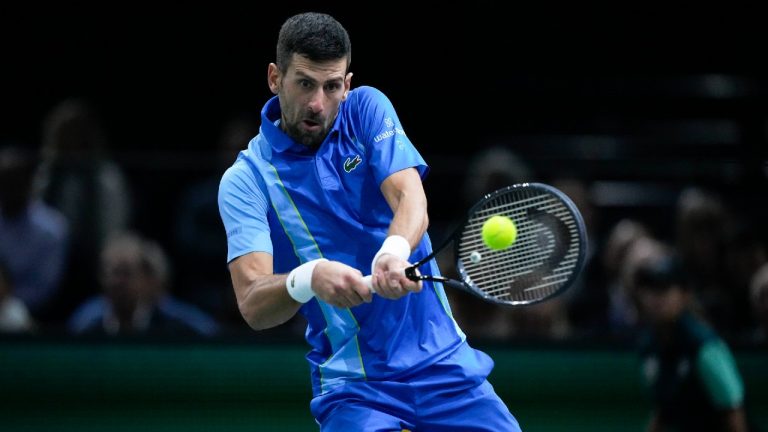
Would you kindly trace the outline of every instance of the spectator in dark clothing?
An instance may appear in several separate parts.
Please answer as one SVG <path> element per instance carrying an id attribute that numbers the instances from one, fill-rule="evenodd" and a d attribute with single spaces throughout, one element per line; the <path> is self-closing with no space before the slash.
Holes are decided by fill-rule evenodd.
<path id="1" fill-rule="evenodd" d="M 215 152 L 215 165 L 210 176 L 189 185 L 180 195 L 174 225 L 174 252 L 175 262 L 187 270 L 179 276 L 179 281 L 185 288 L 184 299 L 200 306 L 219 320 L 222 324 L 247 328 L 238 309 L 227 266 L 221 261 L 221 256 L 226 255 L 227 242 L 218 207 L 218 189 L 222 174 L 236 159 L 240 151 L 246 149 L 250 140 L 258 133 L 259 119 L 247 114 L 233 116 L 224 124 L 220 133 Z"/>
<path id="2" fill-rule="evenodd" d="M 750 341 L 754 343 L 768 346 L 768 263 L 760 267 L 751 279 L 750 290 L 751 312 L 755 320 L 754 328 L 750 331 Z"/>
<path id="3" fill-rule="evenodd" d="M 632 285 L 641 319 L 646 327 L 640 338 L 642 370 L 654 404 L 654 412 L 647 429 L 650 432 L 670 430 L 685 431 L 716 431 L 745 432 L 749 430 L 744 407 L 744 384 L 729 348 L 719 335 L 692 311 L 693 291 L 688 283 L 679 260 L 665 249 L 660 247 L 657 254 L 648 255 L 644 261 L 638 263 L 632 274 Z"/>
<path id="4" fill-rule="evenodd" d="M 57 296 L 64 273 L 69 238 L 67 222 L 62 214 L 36 197 L 33 186 L 37 163 L 36 155 L 18 145 L 10 145 L 0 146 L 0 261 L 5 262 L 14 290 L 14 296 L 23 302 L 36 319 L 47 320 Z"/>
<path id="5" fill-rule="evenodd" d="M 0 260 L 0 333 L 16 333 L 29 332 L 34 329 L 34 322 L 25 304 L 14 295 L 14 290 L 10 279 L 10 275 L 3 263 Z"/>
<path id="6" fill-rule="evenodd" d="M 54 106 L 44 120 L 42 131 L 42 162 L 37 181 L 42 199 L 49 205 L 63 213 L 69 225 L 71 244 L 62 291 L 63 295 L 58 303 L 58 319 L 65 320 L 75 307 L 94 292 L 97 283 L 93 269 L 98 266 L 99 254 L 105 240 L 112 234 L 128 229 L 132 211 L 132 201 L 127 179 L 121 167 L 113 161 L 109 152 L 109 143 L 97 111 L 86 101 L 79 99 L 67 99 Z"/>
<path id="7" fill-rule="evenodd" d="M 69 330 L 74 334 L 92 333 L 114 335 L 139 334 L 196 334 L 208 336 L 218 333 L 218 325 L 213 319 L 196 307 L 174 298 L 167 291 L 170 270 L 166 255 L 158 244 L 135 234 L 127 233 L 114 236 L 107 243 L 101 255 L 100 278 L 104 293 L 88 300 L 76 310 L 69 323 Z"/>

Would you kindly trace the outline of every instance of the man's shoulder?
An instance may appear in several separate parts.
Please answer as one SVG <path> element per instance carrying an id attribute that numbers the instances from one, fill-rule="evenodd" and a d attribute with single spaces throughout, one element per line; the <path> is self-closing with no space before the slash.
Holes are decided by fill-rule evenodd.
<path id="1" fill-rule="evenodd" d="M 680 325 L 684 335 L 687 339 L 687 343 L 696 349 L 706 343 L 719 339 L 719 335 L 715 331 L 709 324 L 699 317 L 690 312 L 686 312 L 682 317 L 680 321 Z"/>
<path id="2" fill-rule="evenodd" d="M 387 96 L 380 90 L 374 87 L 366 86 L 361 86 L 352 90 L 346 104 L 346 109 L 353 119 L 364 124 L 370 121 L 377 123 L 391 110 L 392 104 Z"/>
<path id="3" fill-rule="evenodd" d="M 254 173 L 250 166 L 249 159 L 261 157 L 259 150 L 259 144 L 256 136 L 249 144 L 247 149 L 241 152 L 233 163 L 226 169 L 221 178 L 220 184 L 220 188 L 226 184 L 235 184 L 244 182 L 251 183 L 254 179 Z"/>
<path id="4" fill-rule="evenodd" d="M 70 317 L 68 323 L 69 331 L 73 333 L 82 333 L 90 330 L 99 325 L 102 321 L 107 309 L 107 299 L 102 295 L 96 295 L 85 300 L 82 304 L 77 307 Z"/>
<path id="5" fill-rule="evenodd" d="M 61 211 L 49 205 L 41 200 L 35 200 L 30 206 L 30 217 L 34 226 L 43 232 L 49 237 L 59 240 L 67 238 L 69 225 L 65 216 Z"/>
<path id="6" fill-rule="evenodd" d="M 201 334 L 208 335 L 212 335 L 218 332 L 219 328 L 218 324 L 215 319 L 201 309 L 194 305 L 175 298 L 169 295 L 162 298 L 157 307 L 158 312 L 166 319 L 175 321 Z"/>
<path id="7" fill-rule="evenodd" d="M 249 168 L 247 162 L 242 158 L 241 157 L 225 170 L 222 176 L 222 182 L 226 180 L 230 181 L 247 176 L 248 176 L 251 170 Z"/>
<path id="8" fill-rule="evenodd" d="M 240 156 L 237 161 L 224 172 L 220 180 L 218 187 L 218 191 L 220 200 L 226 196 L 238 196 L 258 194 L 266 194 L 266 187 L 259 173 L 255 171 L 253 163 L 249 162 L 248 156 Z"/>
<path id="9" fill-rule="evenodd" d="M 223 196 L 234 195 L 240 195 L 254 190 L 257 184 L 254 174 L 244 161 L 239 161 L 227 169 L 220 180 L 218 189 L 220 200 Z"/>
<path id="10" fill-rule="evenodd" d="M 380 90 L 374 87 L 370 86 L 362 86 L 358 87 L 350 91 L 350 99 L 354 100 L 359 104 L 374 102 L 387 99 L 386 95 Z"/>

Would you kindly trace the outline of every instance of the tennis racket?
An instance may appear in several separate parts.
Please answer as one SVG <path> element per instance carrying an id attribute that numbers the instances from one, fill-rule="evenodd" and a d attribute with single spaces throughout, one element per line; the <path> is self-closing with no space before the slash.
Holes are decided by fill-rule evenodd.
<path id="1" fill-rule="evenodd" d="M 470 209 L 465 220 L 441 246 L 425 257 L 404 270 L 405 276 L 414 281 L 424 280 L 440 282 L 450 287 L 463 290 L 490 302 L 514 306 L 538 303 L 560 294 L 572 285 L 583 268 L 587 244 L 586 231 L 582 217 L 577 208 L 567 195 L 552 186 L 540 183 L 524 183 L 503 188 L 486 195 Z M 511 246 L 501 250 L 490 249 L 483 241 L 481 232 L 484 222 L 493 215 L 502 215 L 511 218 L 517 227 L 517 238 Z M 419 273 L 417 269 L 452 244 L 459 280 Z M 371 288 L 370 276 L 365 276 L 366 281 Z"/>

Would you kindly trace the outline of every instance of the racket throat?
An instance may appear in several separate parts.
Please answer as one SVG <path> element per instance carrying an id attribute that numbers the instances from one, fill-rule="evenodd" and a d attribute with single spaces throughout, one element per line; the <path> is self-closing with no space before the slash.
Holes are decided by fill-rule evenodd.
<path id="1" fill-rule="evenodd" d="M 427 275 L 421 275 L 416 273 L 416 267 L 409 267 L 405 269 L 405 276 L 409 279 L 413 281 L 429 281 L 438 282 L 455 289 L 458 289 L 466 291 L 471 291 L 471 289 L 463 283 L 452 279 L 441 276 Z"/>
<path id="2" fill-rule="evenodd" d="M 405 275 L 409 280 L 419 282 L 417 281 L 425 280 L 425 277 L 421 275 L 417 274 L 415 266 L 413 266 L 405 268 Z"/>
<path id="3" fill-rule="evenodd" d="M 441 276 L 430 275 L 426 274 L 421 274 L 417 273 L 417 268 L 420 264 L 418 263 L 410 267 L 405 268 L 404 271 L 405 276 L 410 280 L 415 282 L 422 281 L 436 281 L 445 283 L 450 280 L 446 278 Z"/>

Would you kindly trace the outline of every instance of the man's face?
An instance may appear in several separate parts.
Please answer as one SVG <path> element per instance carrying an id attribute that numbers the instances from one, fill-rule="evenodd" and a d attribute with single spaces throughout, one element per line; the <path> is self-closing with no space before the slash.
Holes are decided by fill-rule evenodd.
<path id="1" fill-rule="evenodd" d="M 314 62 L 294 53 L 292 60 L 285 73 L 281 74 L 275 64 L 270 64 L 268 75 L 270 89 L 279 96 L 280 105 L 282 113 L 281 126 L 286 133 L 296 141 L 309 147 L 318 147 L 327 135 L 337 115 L 341 101 L 345 99 L 350 88 L 352 73 L 346 73 L 347 63 L 346 58 L 322 62 Z"/>
<path id="2" fill-rule="evenodd" d="M 675 321 L 685 309 L 689 299 L 690 294 L 685 291 L 677 285 L 673 285 L 664 289 L 644 287 L 638 287 L 637 292 L 638 305 L 641 313 L 651 324 L 661 325 L 671 323 Z"/>
<path id="3" fill-rule="evenodd" d="M 113 307 L 119 315 L 131 315 L 138 305 L 151 303 L 155 295 L 156 286 L 151 276 L 143 266 L 141 262 L 140 252 L 132 249 L 121 250 L 116 248 L 106 250 L 102 257 L 102 282 L 105 293 L 110 299 Z"/>

